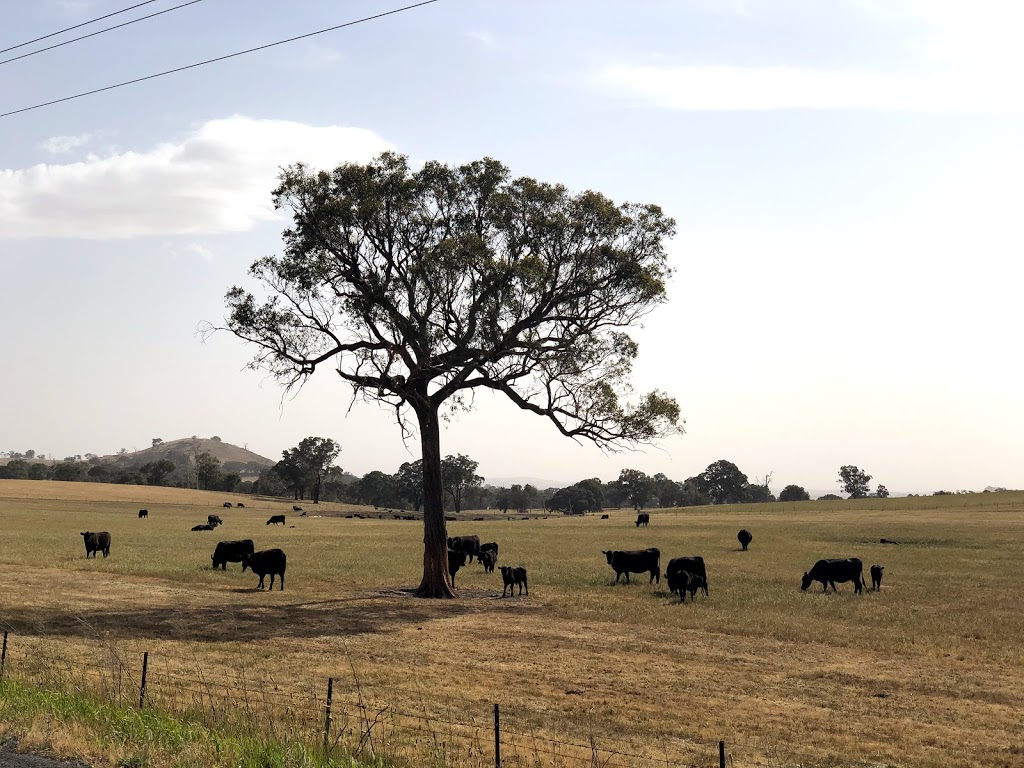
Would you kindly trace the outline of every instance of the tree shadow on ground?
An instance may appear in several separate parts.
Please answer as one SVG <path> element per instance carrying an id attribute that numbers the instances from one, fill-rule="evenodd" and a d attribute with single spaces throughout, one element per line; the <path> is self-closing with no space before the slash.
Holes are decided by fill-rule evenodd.
<path id="1" fill-rule="evenodd" d="M 486 610 L 494 602 L 479 595 L 466 595 L 460 600 L 432 600 L 415 598 L 407 591 L 394 590 L 346 598 L 281 604 L 267 593 L 246 590 L 254 599 L 244 602 L 232 596 L 233 602 L 217 605 L 182 607 L 168 606 L 116 607 L 79 613 L 52 606 L 28 606 L 5 608 L 0 616 L 0 629 L 18 634 L 89 638 L 100 636 L 121 640 L 147 639 L 204 642 L 243 642 L 282 638 L 301 639 L 329 636 L 348 636 L 385 633 L 435 620 L 457 617 Z"/>

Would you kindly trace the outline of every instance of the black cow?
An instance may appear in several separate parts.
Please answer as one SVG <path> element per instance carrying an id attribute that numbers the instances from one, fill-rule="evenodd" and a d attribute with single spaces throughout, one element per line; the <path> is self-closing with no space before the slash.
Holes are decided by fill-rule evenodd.
<path id="1" fill-rule="evenodd" d="M 240 502 L 236 504 L 237 509 L 238 508 L 245 508 L 245 504 Z"/>
<path id="2" fill-rule="evenodd" d="M 216 525 L 206 524 L 197 524 L 190 529 L 193 531 L 211 531 L 215 529 Z"/>
<path id="3" fill-rule="evenodd" d="M 148 510 L 146 509 L 141 509 L 138 513 L 138 518 L 140 519 L 147 518 L 148 520 Z"/>
<path id="4" fill-rule="evenodd" d="M 275 524 L 279 524 L 286 525 L 286 518 L 283 514 L 281 515 L 272 515 L 266 523 L 266 525 Z"/>
<path id="5" fill-rule="evenodd" d="M 609 519 L 609 515 L 607 514 L 603 514 L 600 519 L 605 520 L 605 519 Z"/>
<path id="6" fill-rule="evenodd" d="M 292 509 L 293 509 L 294 512 L 302 512 L 303 510 L 301 506 L 293 505 Z"/>
<path id="7" fill-rule="evenodd" d="M 497 561 L 497 552 L 493 550 L 481 550 L 478 556 L 479 561 L 484 567 L 485 574 L 493 572 Z"/>
<path id="8" fill-rule="evenodd" d="M 882 544 L 898 545 L 898 543 L 899 542 L 884 538 L 881 538 L 879 543 Z"/>
<path id="9" fill-rule="evenodd" d="M 499 549 L 499 545 L 495 542 L 489 542 L 480 545 L 479 550 L 481 553 L 487 551 L 493 551 L 497 557 Z"/>
<path id="10" fill-rule="evenodd" d="M 448 549 L 465 552 L 468 557 L 468 562 L 472 562 L 474 556 L 479 556 L 480 548 L 480 541 L 477 535 L 449 537 L 447 540 Z"/>
<path id="11" fill-rule="evenodd" d="M 514 596 L 515 586 L 519 585 L 519 595 L 522 595 L 524 587 L 526 588 L 526 595 L 529 596 L 527 577 L 527 572 L 524 566 L 513 567 L 509 566 L 500 566 L 499 568 L 503 581 L 503 592 L 502 597 L 504 597 L 506 589 L 509 591 L 509 596 Z"/>
<path id="12" fill-rule="evenodd" d="M 224 502 L 222 506 L 224 507 L 222 508 L 232 508 L 232 503 L 230 502 Z"/>
<path id="13" fill-rule="evenodd" d="M 465 566 L 467 561 L 467 553 L 461 550 L 455 550 L 448 548 L 448 566 L 453 588 L 455 585 L 455 575 L 459 569 Z"/>
<path id="14" fill-rule="evenodd" d="M 223 523 L 222 519 L 218 515 L 214 515 L 210 514 L 212 515 L 208 515 L 208 524 L 213 526 L 222 525 Z"/>
<path id="15" fill-rule="evenodd" d="M 645 512 L 640 512 L 637 517 L 636 523 L 636 527 L 640 527 L 642 525 L 646 527 L 649 525 L 649 513 Z"/>
<path id="16" fill-rule="evenodd" d="M 752 535 L 749 531 L 745 529 L 741 529 L 737 534 L 737 538 L 741 545 L 743 551 L 747 551 L 749 543 L 752 541 Z"/>
<path id="17" fill-rule="evenodd" d="M 95 560 L 96 552 L 102 551 L 104 558 L 108 557 L 110 549 L 111 540 L 111 536 L 109 532 L 80 532 L 83 537 L 87 554 L 87 558 L 91 555 Z"/>
<path id="18" fill-rule="evenodd" d="M 226 564 L 229 562 L 243 562 L 243 556 L 254 554 L 255 550 L 253 541 L 249 539 L 244 540 L 228 541 L 222 541 L 218 543 L 212 556 L 212 566 L 215 570 L 219 567 L 226 571 Z"/>
<path id="19" fill-rule="evenodd" d="M 870 568 L 870 574 L 872 578 L 872 587 L 873 591 L 880 591 L 881 584 L 884 568 L 885 567 L 874 563 Z"/>
<path id="20" fill-rule="evenodd" d="M 817 561 L 810 571 L 803 573 L 801 590 L 806 592 L 812 581 L 820 581 L 823 585 L 823 592 L 827 592 L 828 586 L 832 586 L 834 592 L 838 591 L 834 582 L 841 582 L 853 581 L 855 586 L 855 593 L 860 594 L 864 586 L 862 561 L 858 558 L 849 558 L 845 559 L 824 559 Z"/>
<path id="21" fill-rule="evenodd" d="M 264 577 L 269 573 L 271 577 L 270 592 L 273 588 L 275 575 L 280 577 L 280 590 L 283 591 L 286 566 L 286 555 L 282 550 L 277 548 L 243 555 L 242 560 L 243 571 L 247 568 L 251 568 L 254 573 L 260 577 L 258 589 L 264 589 Z"/>
<path id="22" fill-rule="evenodd" d="M 655 581 L 660 584 L 660 550 L 656 548 L 650 548 L 645 550 L 625 551 L 617 550 L 601 551 L 606 556 L 608 564 L 616 571 L 616 584 L 621 576 L 625 572 L 627 584 L 630 582 L 630 573 L 637 573 L 650 572 L 650 583 Z"/>
<path id="23" fill-rule="evenodd" d="M 683 570 L 666 577 L 671 591 L 678 591 L 680 598 L 680 602 L 685 603 L 685 596 L 688 591 L 690 594 L 691 602 L 695 602 L 695 596 L 698 590 L 703 589 L 706 595 L 707 586 L 706 579 L 700 575 L 692 573 L 688 571 Z"/>
<path id="24" fill-rule="evenodd" d="M 671 592 L 681 591 L 682 587 L 678 586 L 683 581 L 675 576 L 683 572 L 699 577 L 701 581 L 700 588 L 704 591 L 706 598 L 708 594 L 708 586 L 706 566 L 702 556 L 692 556 L 674 558 L 670 560 L 666 569 L 666 579 Z"/>

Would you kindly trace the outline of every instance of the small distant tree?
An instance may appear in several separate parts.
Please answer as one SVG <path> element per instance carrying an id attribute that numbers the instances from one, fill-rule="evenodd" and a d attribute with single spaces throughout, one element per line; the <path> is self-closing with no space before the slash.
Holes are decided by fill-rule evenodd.
<path id="1" fill-rule="evenodd" d="M 159 486 L 164 485 L 167 477 L 176 470 L 176 465 L 171 461 L 167 459 L 162 459 L 158 461 L 146 463 L 139 470 L 145 477 L 148 485 Z"/>
<path id="2" fill-rule="evenodd" d="M 654 495 L 656 484 L 650 477 L 641 471 L 633 469 L 622 469 L 617 479 L 625 491 L 627 498 L 632 504 L 634 509 L 642 510 L 649 499 Z"/>
<path id="3" fill-rule="evenodd" d="M 27 459 L 31 459 L 35 458 L 36 453 L 35 450 L 30 449 L 25 452 L 25 456 Z"/>
<path id="4" fill-rule="evenodd" d="M 275 466 L 275 470 L 282 479 L 293 491 L 295 500 L 303 500 L 308 491 L 313 502 L 318 504 L 323 478 L 340 453 L 341 447 L 331 439 L 311 436 L 301 440 L 297 447 L 282 451 L 282 459 Z"/>
<path id="5" fill-rule="evenodd" d="M 441 461 L 442 479 L 442 486 L 452 501 L 453 511 L 457 514 L 461 513 L 464 493 L 469 487 L 482 485 L 484 478 L 475 474 L 478 466 L 478 462 L 463 454 L 456 456 L 447 456 Z"/>
<path id="6" fill-rule="evenodd" d="M 839 482 L 844 492 L 848 494 L 850 498 L 858 499 L 867 497 L 870 490 L 869 484 L 872 477 L 865 472 L 854 465 L 844 465 L 839 470 Z"/>
<path id="7" fill-rule="evenodd" d="M 494 497 L 495 505 L 503 514 L 507 513 L 513 503 L 512 496 L 512 489 L 510 488 L 501 487 L 501 488 L 496 489 Z"/>
<path id="8" fill-rule="evenodd" d="M 780 502 L 787 502 L 806 501 L 810 500 L 809 493 L 801 486 L 791 484 L 786 486 L 780 493 L 778 498 Z"/>
<path id="9" fill-rule="evenodd" d="M 60 481 L 81 481 L 86 475 L 87 465 L 75 462 L 64 462 L 54 465 L 53 470 L 52 479 Z"/>
<path id="10" fill-rule="evenodd" d="M 698 506 L 708 505 L 713 503 L 711 498 L 700 490 L 691 477 L 679 485 L 679 493 L 677 497 L 677 505 L 681 507 Z"/>
<path id="11" fill-rule="evenodd" d="M 222 479 L 221 464 L 220 460 L 208 452 L 202 452 L 197 455 L 195 462 L 195 468 L 198 488 L 205 490 L 215 490 L 219 489 Z"/>
<path id="12" fill-rule="evenodd" d="M 400 494 L 417 513 L 421 510 L 423 503 L 423 471 L 422 460 L 403 463 L 394 477 Z"/>
<path id="13" fill-rule="evenodd" d="M 13 459 L 0 469 L 4 471 L 2 476 L 8 479 L 29 479 L 29 468 L 31 465 L 23 459 Z"/>
<path id="14" fill-rule="evenodd" d="M 28 479 L 33 480 L 43 480 L 50 479 L 51 475 L 49 467 L 41 463 L 33 463 L 29 465 L 28 475 Z"/>
<path id="15" fill-rule="evenodd" d="M 890 494 L 886 486 L 880 484 L 877 488 L 876 495 L 879 498 L 888 498 Z"/>
<path id="16" fill-rule="evenodd" d="M 829 493 L 817 498 L 818 501 L 842 501 L 844 498 L 836 494 Z"/>
<path id="17" fill-rule="evenodd" d="M 733 463 L 726 460 L 718 460 L 707 467 L 705 471 L 691 479 L 700 491 L 710 498 L 713 504 L 740 503 L 748 499 L 748 477 Z"/>

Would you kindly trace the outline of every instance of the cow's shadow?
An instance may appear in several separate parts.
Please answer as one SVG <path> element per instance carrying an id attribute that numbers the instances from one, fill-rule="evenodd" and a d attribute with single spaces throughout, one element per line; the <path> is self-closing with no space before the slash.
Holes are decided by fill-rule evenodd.
<path id="1" fill-rule="evenodd" d="M 118 607 L 81 613 L 50 606 L 22 606 L 5 608 L 0 616 L 0 630 L 19 634 L 90 638 L 101 637 L 119 640 L 147 639 L 204 642 L 241 642 L 281 638 L 303 639 L 316 637 L 382 634 L 407 626 L 485 611 L 494 601 L 481 599 L 435 600 L 413 598 L 408 592 L 396 590 L 390 592 L 328 600 L 283 603 L 276 592 L 236 590 L 230 601 L 219 605 L 179 607 L 170 606 Z M 241 599 L 244 593 L 252 597 L 247 600 Z"/>

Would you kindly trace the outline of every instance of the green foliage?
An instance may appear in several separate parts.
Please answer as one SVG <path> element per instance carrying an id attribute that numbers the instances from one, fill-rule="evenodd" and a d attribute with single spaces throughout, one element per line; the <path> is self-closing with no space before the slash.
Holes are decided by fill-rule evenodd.
<path id="1" fill-rule="evenodd" d="M 875 495 L 879 498 L 888 498 L 890 494 L 886 486 L 879 484 L 876 491 Z"/>
<path id="2" fill-rule="evenodd" d="M 740 503 L 748 500 L 748 490 L 749 484 L 747 476 L 734 464 L 726 460 L 718 460 L 707 467 L 706 471 L 695 477 L 690 479 L 699 491 L 710 499 L 714 504 L 735 503 Z"/>
<path id="3" fill-rule="evenodd" d="M 549 509 L 571 515 L 579 515 L 588 512 L 597 512 L 602 510 L 604 500 L 601 481 L 596 478 L 581 481 L 576 484 L 559 490 L 548 500 L 547 505 Z"/>
<path id="4" fill-rule="evenodd" d="M 778 498 L 780 502 L 785 502 L 806 501 L 810 499 L 808 492 L 801 486 L 791 484 L 786 486 L 780 493 Z"/>
<path id="5" fill-rule="evenodd" d="M 618 478 L 619 485 L 625 492 L 626 499 L 637 509 L 643 509 L 646 503 L 655 494 L 656 483 L 647 475 L 639 470 L 631 469 L 622 469 Z"/>
<path id="6" fill-rule="evenodd" d="M 296 448 L 283 450 L 281 460 L 274 466 L 274 470 L 286 486 L 291 489 L 296 500 L 303 500 L 308 492 L 314 503 L 318 503 L 323 479 L 342 449 L 331 439 L 311 436 L 303 439 Z"/>
<path id="7" fill-rule="evenodd" d="M 856 466 L 852 465 L 844 465 L 839 470 L 839 482 L 844 492 L 849 494 L 850 498 L 864 498 L 868 496 L 869 492 L 869 484 L 872 477 Z"/>
<path id="8" fill-rule="evenodd" d="M 455 514 L 461 513 L 463 497 L 468 488 L 481 485 L 484 478 L 475 474 L 479 463 L 462 453 L 457 456 L 446 456 L 441 462 L 442 486 L 451 499 Z"/>
<path id="9" fill-rule="evenodd" d="M 403 463 L 395 475 L 395 481 L 399 493 L 416 512 L 420 511 L 423 503 L 423 472 L 422 459 Z"/>

